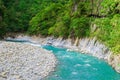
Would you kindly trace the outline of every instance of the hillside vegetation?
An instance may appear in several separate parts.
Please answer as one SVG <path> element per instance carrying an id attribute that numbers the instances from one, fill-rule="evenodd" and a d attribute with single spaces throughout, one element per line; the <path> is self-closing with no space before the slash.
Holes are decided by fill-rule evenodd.
<path id="1" fill-rule="evenodd" d="M 120 5 L 120 0 L 10 0 L 12 1 L 6 0 L 0 0 L 0 37 L 2 38 L 5 33 L 10 32 L 25 32 L 31 35 L 38 35 L 38 34 L 46 36 L 53 35 L 56 37 L 73 38 L 93 37 L 97 37 L 98 40 L 102 42 L 110 48 L 115 54 L 119 54 L 120 52 Z"/>

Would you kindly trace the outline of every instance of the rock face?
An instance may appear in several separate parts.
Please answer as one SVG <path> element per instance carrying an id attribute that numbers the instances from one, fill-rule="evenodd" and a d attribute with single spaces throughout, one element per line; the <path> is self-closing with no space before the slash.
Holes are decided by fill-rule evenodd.
<path id="1" fill-rule="evenodd" d="M 101 59 L 107 60 L 109 55 L 110 54 L 111 54 L 110 50 L 104 45 L 100 43 L 94 38 L 90 39 L 91 38 L 83 38 L 78 40 L 77 38 L 77 42 L 75 40 L 75 44 L 72 44 L 71 39 L 68 39 L 64 40 L 61 38 L 53 39 L 55 38 L 48 38 L 47 41 L 43 42 L 46 44 L 50 44 L 56 46 L 68 48 L 72 50 L 76 50 L 84 53 L 88 53 L 92 55 Z M 77 43 L 77 47 L 76 44 L 76 42 Z"/>
<path id="2" fill-rule="evenodd" d="M 15 39 L 22 39 L 29 40 L 31 42 L 35 43 L 39 43 L 45 45 L 45 44 L 52 45 L 60 47 L 64 47 L 70 49 L 68 50 L 73 50 L 82 52 L 83 53 L 87 53 L 92 55 L 100 59 L 103 59 L 107 62 L 118 72 L 120 72 L 120 55 L 113 55 L 113 53 L 103 44 L 96 40 L 98 39 L 94 38 L 85 38 L 79 39 L 77 38 L 75 42 L 74 40 L 74 44 L 72 40 L 73 39 L 68 39 L 58 38 L 50 37 L 44 38 L 33 36 L 29 37 L 27 36 L 23 36 L 19 35 L 18 37 L 17 35 Z"/>
<path id="3" fill-rule="evenodd" d="M 118 55 L 111 55 L 109 59 L 108 58 L 108 62 L 119 74 L 120 72 L 120 54 Z"/>
<path id="4" fill-rule="evenodd" d="M 8 42 L 0 41 L 0 80 L 40 80 L 46 76 L 52 71 L 53 71 L 55 66 L 56 66 L 56 59 L 54 55 L 50 52 L 43 49 L 39 47 L 32 46 L 28 44 L 16 43 L 12 42 Z"/>

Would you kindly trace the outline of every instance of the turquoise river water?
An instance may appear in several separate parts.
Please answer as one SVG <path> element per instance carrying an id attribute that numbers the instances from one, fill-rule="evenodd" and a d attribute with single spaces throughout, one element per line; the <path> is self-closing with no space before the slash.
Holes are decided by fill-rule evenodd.
<path id="1" fill-rule="evenodd" d="M 58 60 L 58 64 L 55 70 L 55 72 L 53 72 L 46 78 L 43 80 L 120 80 L 120 74 L 119 74 L 115 71 L 113 70 L 111 66 L 110 66 L 105 62 L 102 60 L 100 60 L 96 58 L 86 54 L 82 54 L 78 52 L 71 51 L 67 51 L 67 49 L 54 47 L 52 46 L 46 46 L 42 47 L 53 52 L 57 58 Z"/>
<path id="2" fill-rule="evenodd" d="M 68 50 L 64 48 L 60 48 L 47 45 L 48 46 L 42 46 L 44 49 L 52 51 L 56 57 L 58 61 L 57 67 L 56 67 L 54 72 L 51 72 L 51 74 L 43 80 L 120 80 L 120 74 L 116 72 L 113 68 L 104 61 L 94 57 L 87 54 L 83 54 L 79 52 L 72 51 L 68 51 Z M 26 43 L 26 42 L 31 44 L 33 44 L 27 41 L 9 40 L 6 41 L 19 42 Z M 38 44 L 34 44 L 32 45 L 36 45 Z"/>

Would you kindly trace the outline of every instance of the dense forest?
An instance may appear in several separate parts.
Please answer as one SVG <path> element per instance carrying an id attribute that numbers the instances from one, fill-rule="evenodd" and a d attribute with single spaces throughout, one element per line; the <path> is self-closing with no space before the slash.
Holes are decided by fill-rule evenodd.
<path id="1" fill-rule="evenodd" d="M 41 34 L 39 35 L 47 36 L 54 35 L 55 37 L 74 38 L 93 37 L 97 37 L 98 40 L 102 42 L 110 48 L 115 54 L 119 54 L 120 52 L 120 0 L 9 0 L 0 0 L 0 37 L 2 38 L 6 33 L 11 32 L 23 32 L 32 35 L 36 35 Z"/>

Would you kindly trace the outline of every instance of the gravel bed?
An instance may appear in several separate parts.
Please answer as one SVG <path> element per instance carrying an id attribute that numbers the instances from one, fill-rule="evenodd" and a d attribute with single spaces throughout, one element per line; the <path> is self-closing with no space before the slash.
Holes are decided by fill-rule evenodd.
<path id="1" fill-rule="evenodd" d="M 0 80 L 41 80 L 46 76 L 52 71 L 54 71 L 54 69 L 56 65 L 56 59 L 54 55 L 50 52 L 39 47 L 30 45 L 28 44 L 18 43 L 10 42 L 0 41 Z"/>

